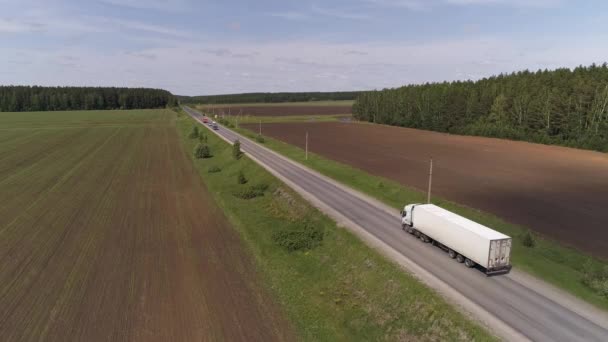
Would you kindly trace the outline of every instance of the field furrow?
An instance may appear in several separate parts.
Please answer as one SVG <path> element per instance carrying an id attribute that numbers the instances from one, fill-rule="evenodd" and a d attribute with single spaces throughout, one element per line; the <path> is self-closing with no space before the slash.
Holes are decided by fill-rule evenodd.
<path id="1" fill-rule="evenodd" d="M 23 134 L 4 141 L 0 170 L 4 175 L 0 182 L 0 328 L 4 341 L 85 341 L 100 340 L 123 341 L 219 340 L 284 340 L 293 335 L 290 327 L 258 281 L 249 256 L 242 248 L 240 239 L 209 197 L 178 139 L 172 111 L 147 111 L 55 113 L 56 117 L 41 113 L 0 114 L 0 122 L 13 122 L 13 127 L 24 128 Z M 39 130 L 33 121 L 37 118 L 58 129 Z M 79 124 L 83 128 L 57 128 Z"/>

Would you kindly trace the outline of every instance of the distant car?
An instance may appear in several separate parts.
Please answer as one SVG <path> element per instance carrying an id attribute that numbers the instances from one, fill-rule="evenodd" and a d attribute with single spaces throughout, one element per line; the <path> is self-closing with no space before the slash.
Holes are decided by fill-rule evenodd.
<path id="1" fill-rule="evenodd" d="M 218 130 L 219 128 L 218 124 L 214 121 L 213 120 L 212 127 L 214 130 Z"/>
<path id="2" fill-rule="evenodd" d="M 205 117 L 203 117 L 203 123 L 208 123 L 208 119 L 205 115 Z"/>

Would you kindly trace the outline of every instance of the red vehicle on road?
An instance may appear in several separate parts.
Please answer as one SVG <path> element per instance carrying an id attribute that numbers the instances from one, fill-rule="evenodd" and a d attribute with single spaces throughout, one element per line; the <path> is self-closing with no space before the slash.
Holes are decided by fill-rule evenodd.
<path id="1" fill-rule="evenodd" d="M 203 123 L 208 123 L 208 119 L 205 115 L 205 117 L 203 117 Z"/>

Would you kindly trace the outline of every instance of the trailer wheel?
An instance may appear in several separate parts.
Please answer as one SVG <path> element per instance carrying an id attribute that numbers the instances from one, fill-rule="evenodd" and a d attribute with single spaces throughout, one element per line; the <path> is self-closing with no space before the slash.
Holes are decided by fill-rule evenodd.
<path id="1" fill-rule="evenodd" d="M 416 238 L 419 238 L 420 236 L 420 232 L 416 230 L 415 229 L 414 233 L 413 233 Z"/>
<path id="2" fill-rule="evenodd" d="M 457 254 L 454 250 L 450 249 L 449 248 L 448 253 L 449 257 L 453 259 L 456 258 Z"/>
<path id="3" fill-rule="evenodd" d="M 475 266 L 475 262 L 474 262 L 471 260 L 467 258 L 466 258 L 464 262 L 466 267 L 471 268 Z"/>
<path id="4" fill-rule="evenodd" d="M 466 260 L 465 259 L 462 255 L 458 254 L 456 257 L 456 261 L 460 263 L 462 263 Z"/>

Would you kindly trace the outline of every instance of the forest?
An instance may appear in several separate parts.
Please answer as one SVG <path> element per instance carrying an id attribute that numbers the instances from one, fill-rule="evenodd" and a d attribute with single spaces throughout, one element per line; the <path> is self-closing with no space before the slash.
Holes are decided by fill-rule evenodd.
<path id="1" fill-rule="evenodd" d="M 168 91 L 159 89 L 137 88 L 93 87 L 52 87 L 30 86 L 0 86 L 0 112 L 41 111 L 80 110 L 130 109 L 137 109 L 171 107 L 177 105 L 177 99 Z"/>
<path id="2" fill-rule="evenodd" d="M 353 100 L 362 92 L 352 91 L 346 92 L 300 92 L 294 93 L 285 92 L 279 93 L 254 93 L 232 94 L 220 95 L 198 96 L 189 97 L 187 96 L 177 96 L 181 103 L 223 104 L 252 103 L 270 103 L 293 102 L 325 101 L 340 100 Z"/>
<path id="3" fill-rule="evenodd" d="M 608 65 L 579 66 L 573 69 L 564 68 L 553 70 L 523 71 L 495 76 L 474 81 L 460 81 L 422 84 L 362 93 L 353 106 L 353 114 L 356 119 L 377 123 L 458 134 L 493 137 L 567 146 L 608 152 Z"/>

